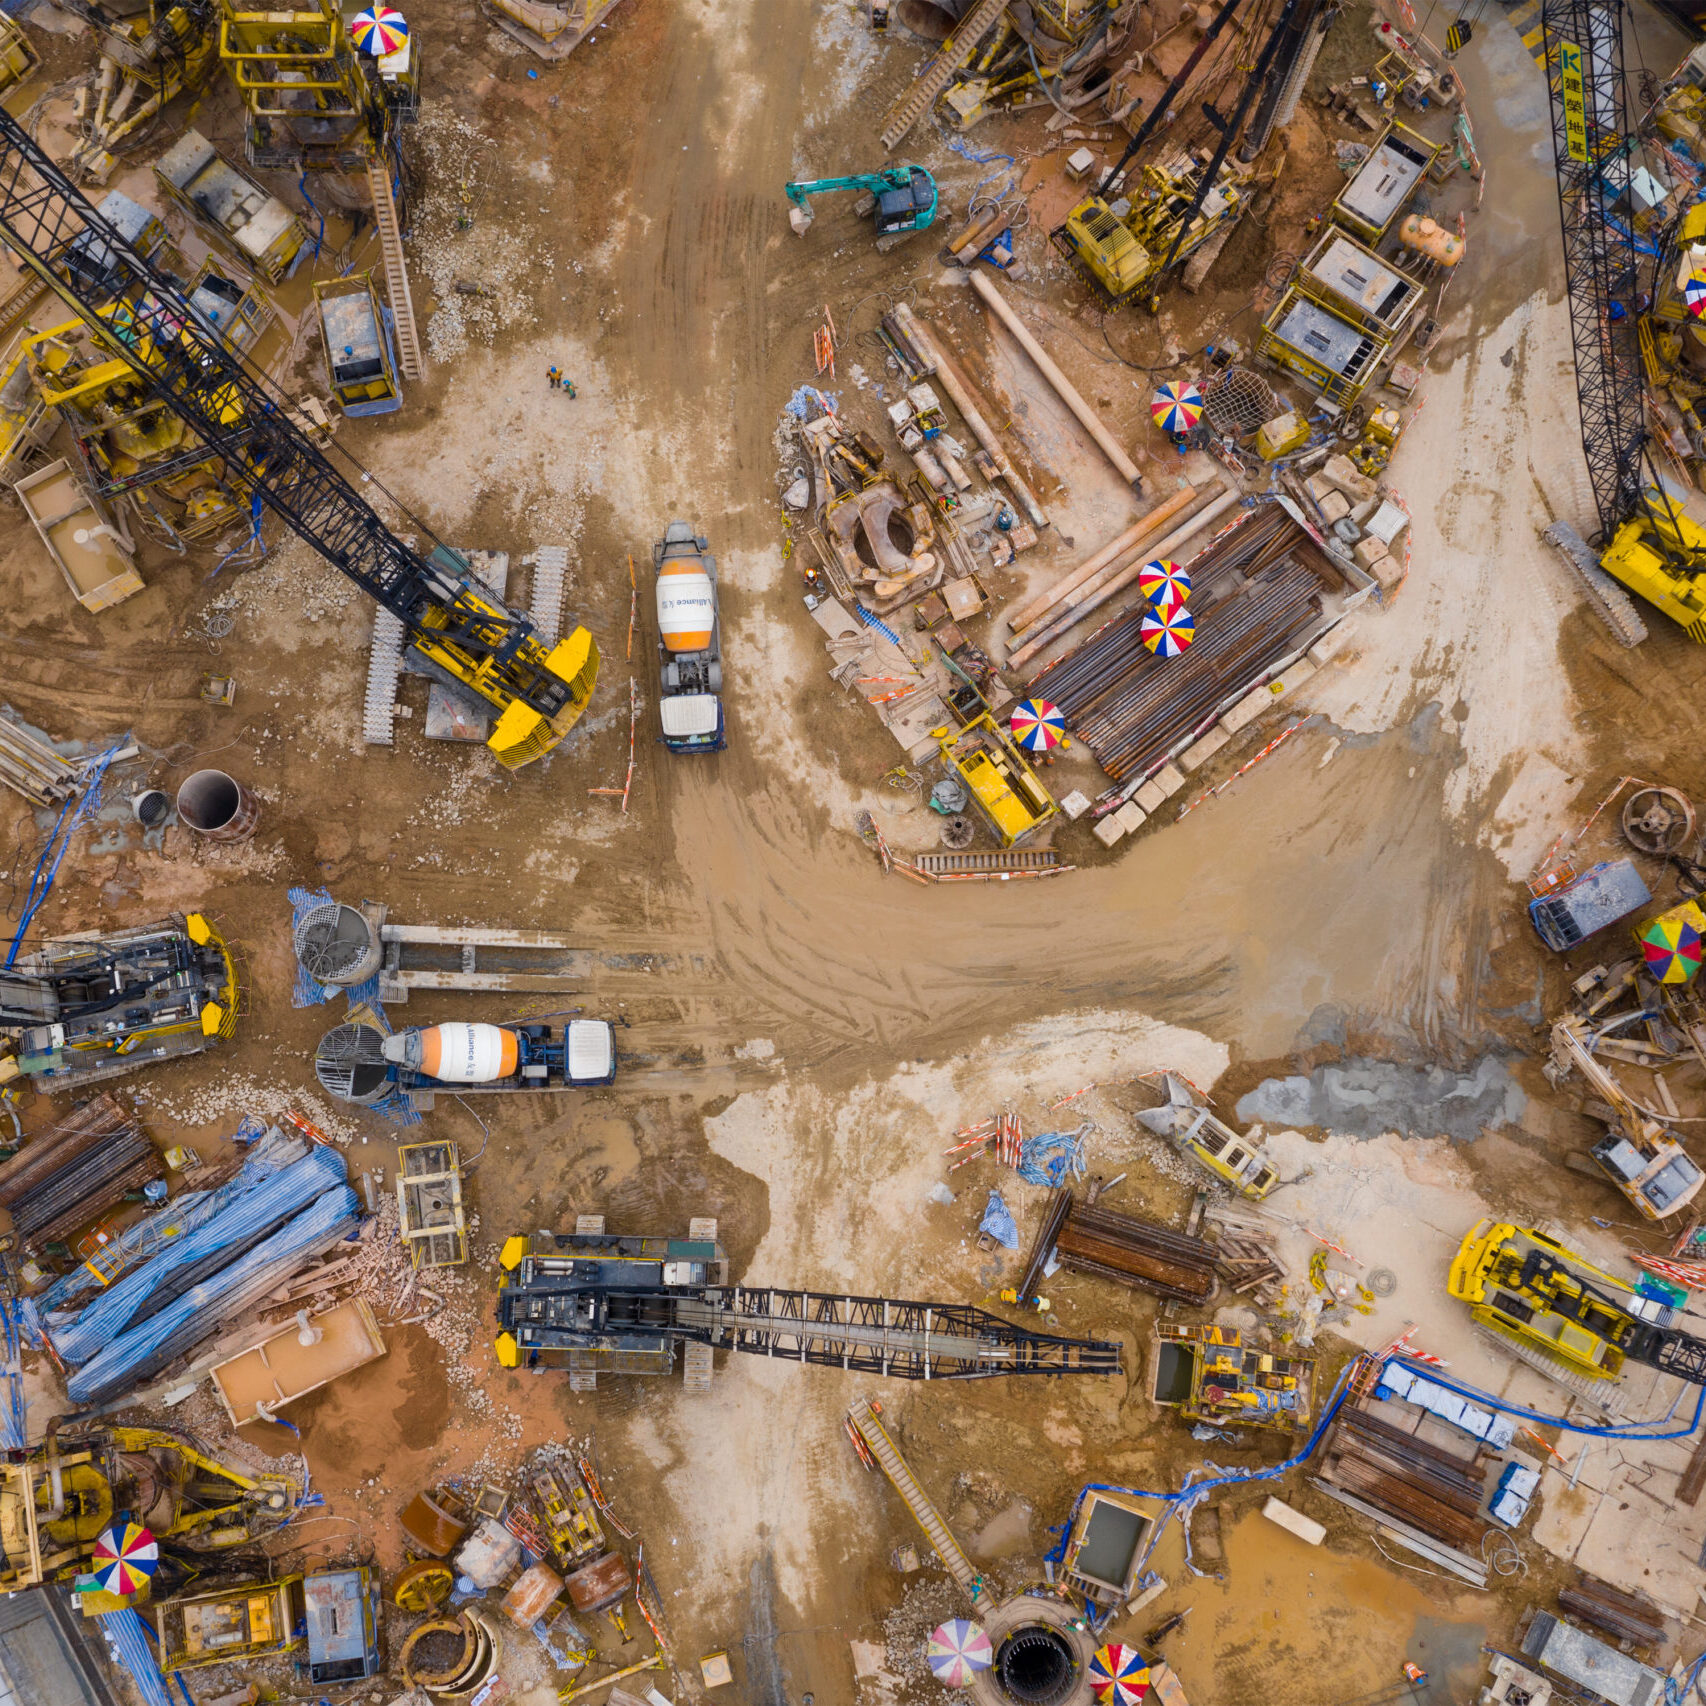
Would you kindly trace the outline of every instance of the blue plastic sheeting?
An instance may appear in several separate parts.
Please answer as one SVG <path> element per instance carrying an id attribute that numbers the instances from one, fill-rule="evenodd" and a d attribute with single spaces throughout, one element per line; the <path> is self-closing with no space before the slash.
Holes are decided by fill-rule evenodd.
<path id="1" fill-rule="evenodd" d="M 1079 1178 L 1085 1174 L 1087 1167 L 1084 1137 L 1092 1127 L 1084 1125 L 1069 1133 L 1040 1133 L 1023 1140 L 1016 1171 L 1029 1184 L 1058 1188 L 1065 1184 L 1068 1177 Z"/>
<path id="2" fill-rule="evenodd" d="M 3 1336 L 3 1362 L 0 1366 L 0 1447 L 10 1450 L 22 1450 L 27 1443 L 26 1410 L 21 1354 L 24 1344 L 39 1345 L 40 1335 L 34 1328 L 34 1315 L 26 1301 L 0 1300 L 0 1332 Z"/>
<path id="3" fill-rule="evenodd" d="M 134 1608 L 127 1607 L 99 1615 L 99 1626 L 116 1665 L 130 1677 L 147 1706 L 175 1706 L 148 1640 L 141 1617 Z"/>
<path id="4" fill-rule="evenodd" d="M 993 1237 L 1003 1248 L 1015 1250 L 1019 1247 L 1019 1234 L 1015 1220 L 999 1191 L 991 1189 L 978 1231 Z"/>
<path id="5" fill-rule="evenodd" d="M 356 1194 L 346 1184 L 325 1192 L 300 1214 L 228 1267 L 185 1292 L 159 1313 L 124 1333 L 67 1381 L 67 1394 L 74 1404 L 102 1402 L 123 1392 L 128 1384 L 153 1372 L 161 1353 L 175 1354 L 217 1330 L 224 1318 L 226 1300 L 271 1269 L 356 1229 L 361 1213 Z"/>
<path id="6" fill-rule="evenodd" d="M 308 1140 L 267 1126 L 237 1174 L 213 1191 L 189 1192 L 172 1199 L 164 1208 L 129 1227 L 106 1247 L 107 1258 L 122 1257 L 110 1271 L 121 1272 L 201 1227 L 267 1179 L 308 1154 Z M 85 1295 L 101 1289 L 101 1277 L 86 1263 L 56 1280 L 38 1301 L 56 1330 L 75 1318 L 74 1304 Z"/>
<path id="7" fill-rule="evenodd" d="M 1385 1364 L 1375 1397 L 1401 1399 L 1426 1410 L 1498 1450 L 1508 1447 L 1514 1438 L 1515 1424 L 1513 1419 L 1471 1403 L 1457 1393 L 1395 1362 Z"/>
<path id="8" fill-rule="evenodd" d="M 102 1293 L 70 1324 L 52 1332 L 54 1347 L 63 1362 L 76 1366 L 87 1362 L 123 1332 L 163 1279 L 222 1250 L 253 1239 L 289 1218 L 332 1186 L 345 1183 L 348 1173 L 341 1155 L 324 1147 L 313 1147 L 306 1156 L 272 1176 L 263 1178 L 216 1217 L 168 1246 Z"/>

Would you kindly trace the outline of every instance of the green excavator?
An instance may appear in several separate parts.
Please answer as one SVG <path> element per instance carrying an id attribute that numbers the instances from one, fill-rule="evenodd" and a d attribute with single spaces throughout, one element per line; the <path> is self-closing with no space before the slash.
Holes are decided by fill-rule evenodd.
<path id="1" fill-rule="evenodd" d="M 878 250 L 885 250 L 912 233 L 928 229 L 935 220 L 938 202 L 936 182 L 927 170 L 914 164 L 887 169 L 878 173 L 787 183 L 784 192 L 791 204 L 790 223 L 796 234 L 803 236 L 815 219 L 808 199 L 812 194 L 846 190 L 861 192 L 854 211 L 861 217 L 874 217 Z"/>

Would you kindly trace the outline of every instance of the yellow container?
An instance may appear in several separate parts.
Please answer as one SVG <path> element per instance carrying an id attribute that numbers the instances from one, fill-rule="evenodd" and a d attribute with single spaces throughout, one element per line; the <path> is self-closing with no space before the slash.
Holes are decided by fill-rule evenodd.
<path id="1" fill-rule="evenodd" d="M 1299 412 L 1292 411 L 1266 423 L 1258 430 L 1256 441 L 1257 451 L 1264 460 L 1272 461 L 1301 447 L 1309 437 L 1308 422 Z"/>

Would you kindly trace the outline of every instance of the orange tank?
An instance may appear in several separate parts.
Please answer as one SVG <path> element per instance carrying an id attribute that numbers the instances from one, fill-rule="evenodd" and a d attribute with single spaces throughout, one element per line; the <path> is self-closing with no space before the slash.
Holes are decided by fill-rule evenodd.
<path id="1" fill-rule="evenodd" d="M 449 1023 L 423 1029 L 419 1035 L 421 1055 L 420 1070 L 430 1077 L 446 1082 L 481 1083 L 514 1076 L 519 1060 L 518 1038 L 512 1030 L 490 1024 Z"/>
<path id="2" fill-rule="evenodd" d="M 670 653 L 701 651 L 710 645 L 716 614 L 715 597 L 710 578 L 700 558 L 690 556 L 666 560 L 659 569 L 656 588 L 658 624 L 664 645 Z"/>

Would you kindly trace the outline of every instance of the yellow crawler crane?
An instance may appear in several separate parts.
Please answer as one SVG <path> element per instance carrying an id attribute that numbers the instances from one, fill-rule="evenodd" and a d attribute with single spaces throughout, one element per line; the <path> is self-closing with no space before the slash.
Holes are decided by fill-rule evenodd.
<path id="1" fill-rule="evenodd" d="M 196 438 L 195 458 L 221 457 L 227 482 L 246 487 L 258 526 L 260 508 L 270 509 L 313 548 L 399 619 L 407 642 L 434 673 L 488 701 L 498 712 L 487 746 L 506 768 L 519 768 L 553 749 L 582 716 L 596 683 L 600 654 L 584 626 L 547 648 L 525 615 L 506 606 L 479 583 L 466 562 L 433 540 L 426 555 L 394 534 L 349 479 L 295 423 L 278 395 L 199 319 L 176 285 L 140 254 L 9 114 L 0 108 L 0 238 L 131 368 L 150 404 L 161 404 L 180 417 Z M 110 259 L 99 290 L 65 264 L 65 255 L 85 231 Z"/>

